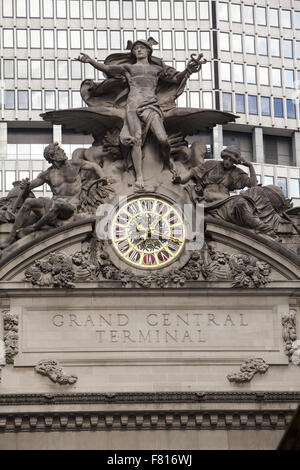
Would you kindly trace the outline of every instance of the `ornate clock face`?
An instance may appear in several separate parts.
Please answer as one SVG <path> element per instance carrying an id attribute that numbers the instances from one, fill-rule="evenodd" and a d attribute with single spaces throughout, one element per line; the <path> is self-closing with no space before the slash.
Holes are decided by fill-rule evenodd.
<path id="1" fill-rule="evenodd" d="M 174 260 L 180 253 L 183 247 L 185 239 L 184 225 L 180 213 L 172 205 L 165 201 L 152 197 L 141 197 L 129 201 L 117 211 L 112 222 L 111 231 L 112 239 L 114 248 L 120 257 L 136 267 L 147 269 L 159 268 L 168 264 Z"/>

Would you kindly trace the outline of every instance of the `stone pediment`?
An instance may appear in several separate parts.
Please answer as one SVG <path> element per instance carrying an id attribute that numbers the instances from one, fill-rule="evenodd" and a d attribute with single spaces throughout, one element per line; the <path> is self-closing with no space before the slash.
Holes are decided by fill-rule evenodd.
<path id="1" fill-rule="evenodd" d="M 174 262 L 166 274 L 163 269 L 157 269 L 150 273 L 140 269 L 140 273 L 132 272 L 130 265 L 117 266 L 111 259 L 105 245 L 94 237 L 94 219 L 90 218 L 47 231 L 42 231 L 31 234 L 16 242 L 7 256 L 3 256 L 0 265 L 0 282 L 5 283 L 25 282 L 27 287 L 75 287 L 83 282 L 86 287 L 91 283 L 104 287 L 113 282 L 128 287 L 181 287 L 185 285 L 202 288 L 217 282 L 220 287 L 263 287 L 270 286 L 274 283 L 297 281 L 300 277 L 300 262 L 295 253 L 288 249 L 281 243 L 229 223 L 211 218 L 208 221 L 206 231 L 207 237 L 202 250 L 182 254 L 188 259 L 183 267 L 179 265 L 180 259 Z M 60 268 L 66 275 L 59 275 Z M 60 280 L 53 282 L 53 276 Z"/>

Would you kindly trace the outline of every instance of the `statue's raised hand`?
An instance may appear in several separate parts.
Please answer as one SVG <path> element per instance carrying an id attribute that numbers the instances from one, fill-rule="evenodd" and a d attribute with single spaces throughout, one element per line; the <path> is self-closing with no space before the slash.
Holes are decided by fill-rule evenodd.
<path id="1" fill-rule="evenodd" d="M 199 72 L 201 69 L 202 65 L 206 63 L 207 61 L 207 60 L 203 58 L 203 54 L 201 52 L 196 58 L 196 54 L 191 54 L 191 58 L 188 62 L 187 67 L 187 69 L 190 74 Z"/>
<path id="2" fill-rule="evenodd" d="M 91 63 L 92 59 L 86 54 L 81 52 L 80 54 L 82 55 L 78 56 L 77 60 L 84 63 Z"/>

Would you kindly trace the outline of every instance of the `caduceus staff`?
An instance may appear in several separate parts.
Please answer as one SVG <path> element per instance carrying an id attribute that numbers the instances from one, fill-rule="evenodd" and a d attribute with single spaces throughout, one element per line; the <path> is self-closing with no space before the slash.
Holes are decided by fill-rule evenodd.
<path id="1" fill-rule="evenodd" d="M 198 56 L 195 53 L 191 54 L 190 59 L 187 64 L 187 71 L 188 71 L 185 76 L 176 92 L 175 98 L 177 98 L 183 91 L 185 87 L 187 81 L 189 77 L 192 73 L 196 73 L 200 71 L 202 66 L 203 65 L 207 63 L 207 60 L 203 57 L 203 53 L 199 53 Z"/>

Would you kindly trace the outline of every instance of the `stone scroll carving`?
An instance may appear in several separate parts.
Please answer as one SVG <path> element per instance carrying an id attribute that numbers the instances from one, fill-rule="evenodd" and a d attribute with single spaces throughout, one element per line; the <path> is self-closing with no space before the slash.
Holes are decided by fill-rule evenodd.
<path id="1" fill-rule="evenodd" d="M 243 383 L 250 382 L 256 373 L 265 374 L 270 366 L 261 358 L 252 358 L 247 360 L 242 364 L 240 368 L 240 372 L 231 374 L 230 373 L 227 377 L 230 382 L 239 383 Z"/>
<path id="2" fill-rule="evenodd" d="M 78 377 L 74 375 L 67 375 L 59 365 L 57 361 L 53 360 L 42 360 L 36 365 L 35 370 L 36 372 L 49 378 L 52 382 L 57 383 L 61 385 L 71 385 L 77 382 Z"/>
<path id="3" fill-rule="evenodd" d="M 13 314 L 8 311 L 4 311 L 3 315 L 4 327 L 4 336 L 5 352 L 6 364 L 13 364 L 15 355 L 18 354 L 18 341 L 19 337 L 18 332 L 18 324 L 19 326 L 18 316 Z"/>

